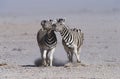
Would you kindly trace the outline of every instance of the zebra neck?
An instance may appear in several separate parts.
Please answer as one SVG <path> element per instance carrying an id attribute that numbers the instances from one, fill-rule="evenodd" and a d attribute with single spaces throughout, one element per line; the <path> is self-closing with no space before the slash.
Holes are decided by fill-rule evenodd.
<path id="1" fill-rule="evenodd" d="M 71 36 L 70 32 L 68 28 L 64 27 L 62 31 L 60 33 L 62 37 L 62 39 L 66 42 L 70 41 L 69 40 L 69 36 L 70 38 Z"/>
<path id="2" fill-rule="evenodd" d="M 50 37 L 54 37 L 54 31 L 53 30 L 49 30 L 47 33 L 48 38 L 51 39 L 49 38 L 53 39 Z"/>

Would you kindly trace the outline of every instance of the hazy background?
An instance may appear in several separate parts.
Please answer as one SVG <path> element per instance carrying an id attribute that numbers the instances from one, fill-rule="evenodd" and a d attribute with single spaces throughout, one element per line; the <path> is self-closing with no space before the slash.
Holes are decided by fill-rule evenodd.
<path id="1" fill-rule="evenodd" d="M 87 13 L 116 13 L 120 12 L 120 0 L 0 0 L 0 15 L 39 15 L 44 14 L 42 15 L 49 14 L 66 14 L 70 13 L 74 14 Z"/>
<path id="2" fill-rule="evenodd" d="M 84 43 L 81 54 L 80 54 L 82 62 L 93 63 L 119 63 L 120 61 L 120 48 L 119 50 L 120 44 L 120 0 L 0 0 L 0 56 L 0 61 L 4 60 L 6 62 L 14 62 L 18 64 L 34 64 L 34 61 L 38 58 L 40 58 L 40 53 L 38 45 L 36 39 L 36 34 L 41 27 L 40 24 L 41 20 L 46 19 L 55 19 L 60 17 L 61 18 L 62 17 L 66 19 L 66 24 L 71 27 L 75 27 L 80 28 L 84 33 L 85 37 Z M 59 60 L 67 61 L 67 56 L 64 50 L 61 42 L 61 38 L 59 34 L 60 33 L 56 33 L 58 38 L 58 45 L 55 52 L 55 57 Z"/>

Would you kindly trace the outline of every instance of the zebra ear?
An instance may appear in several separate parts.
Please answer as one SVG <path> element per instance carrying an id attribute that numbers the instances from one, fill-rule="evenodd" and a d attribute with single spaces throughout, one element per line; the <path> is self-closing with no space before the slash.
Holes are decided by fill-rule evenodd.
<path id="1" fill-rule="evenodd" d="M 59 19 L 56 19 L 57 22 L 59 22 Z"/>
<path id="2" fill-rule="evenodd" d="M 51 19 L 48 21 L 53 22 L 53 20 Z"/>
<path id="3" fill-rule="evenodd" d="M 65 22 L 65 19 L 62 19 L 63 22 Z"/>
<path id="4" fill-rule="evenodd" d="M 46 20 L 42 20 L 41 23 L 42 26 L 44 26 L 46 22 Z"/>
<path id="5" fill-rule="evenodd" d="M 65 22 L 65 19 L 61 18 L 60 18 L 56 20 L 58 21 L 56 22 L 62 22 L 60 23 Z"/>

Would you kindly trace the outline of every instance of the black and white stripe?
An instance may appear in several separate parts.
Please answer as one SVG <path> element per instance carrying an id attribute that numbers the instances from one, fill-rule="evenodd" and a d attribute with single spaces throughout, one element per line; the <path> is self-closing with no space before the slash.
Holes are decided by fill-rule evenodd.
<path id="1" fill-rule="evenodd" d="M 41 30 L 40 30 L 37 35 L 37 40 L 40 47 L 45 49 L 46 50 L 52 49 L 52 48 L 56 47 L 57 41 L 56 35 L 52 29 L 49 33 L 47 31 L 46 33 L 40 40 L 39 38 L 41 34 L 40 33 Z M 44 30 L 44 32 L 45 32 L 45 31 Z"/>

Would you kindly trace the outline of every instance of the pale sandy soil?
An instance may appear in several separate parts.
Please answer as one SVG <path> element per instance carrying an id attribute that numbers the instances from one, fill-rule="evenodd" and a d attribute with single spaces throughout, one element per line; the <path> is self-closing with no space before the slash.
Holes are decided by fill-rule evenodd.
<path id="1" fill-rule="evenodd" d="M 82 30 L 85 34 L 85 38 L 83 47 L 80 56 L 82 63 L 86 65 L 87 66 L 83 66 L 75 64 L 74 63 L 72 67 L 64 67 L 64 64 L 66 64 L 68 60 L 65 52 L 61 44 L 61 40 L 59 33 L 57 33 L 58 40 L 58 44 L 54 55 L 54 67 L 38 67 L 34 64 L 36 60 L 40 58 L 40 54 L 39 49 L 37 45 L 36 39 L 36 35 L 37 31 L 41 28 L 40 23 L 41 19 L 48 19 L 51 17 L 37 16 L 33 17 L 23 16 L 0 16 L 0 79 L 120 79 L 120 34 L 120 15 L 118 14 L 108 14 L 110 15 L 104 14 L 94 14 L 96 15 L 90 14 L 86 14 L 84 15 L 76 15 L 56 16 L 51 16 L 52 18 L 61 17 L 65 17 L 67 22 L 66 23 L 71 26 L 69 27 L 74 27 L 81 28 Z"/>

